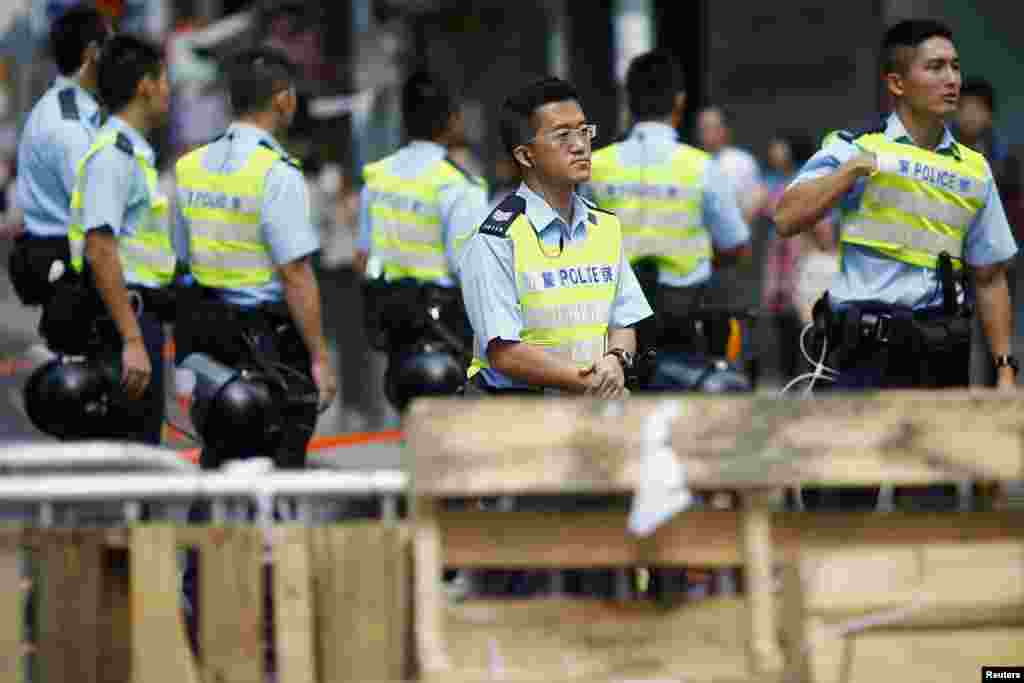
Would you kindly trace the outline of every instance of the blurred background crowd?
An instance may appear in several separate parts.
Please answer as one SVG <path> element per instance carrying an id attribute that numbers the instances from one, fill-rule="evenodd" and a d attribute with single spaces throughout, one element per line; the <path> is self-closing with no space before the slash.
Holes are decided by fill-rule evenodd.
<path id="1" fill-rule="evenodd" d="M 845 6 L 804 0 L 755 6 L 732 0 L 520 0 L 253 0 L 96 0 L 120 30 L 145 35 L 165 47 L 173 89 L 171 121 L 158 135 L 158 164 L 167 183 L 177 157 L 217 136 L 231 119 L 220 70 L 221 58 L 240 48 L 264 43 L 283 49 L 300 68 L 300 109 L 285 146 L 303 162 L 322 243 L 318 264 L 327 329 L 334 343 L 342 387 L 335 420 L 338 432 L 382 429 L 398 424 L 379 387 L 384 362 L 369 350 L 363 331 L 359 283 L 352 266 L 362 165 L 392 152 L 403 143 L 399 93 L 404 76 L 425 67 L 448 79 L 463 98 L 469 145 L 452 153 L 464 167 L 487 179 L 494 203 L 516 186 L 515 169 L 498 141 L 496 112 L 507 90 L 533 75 L 549 73 L 569 79 L 579 88 L 588 117 L 599 125 L 597 148 L 616 140 L 628 127 L 622 83 L 630 58 L 653 48 L 667 48 L 676 54 L 686 70 L 688 110 L 680 138 L 715 155 L 734 183 L 754 236 L 754 267 L 726 272 L 718 285 L 731 304 L 759 307 L 772 314 L 760 320 L 750 342 L 762 364 L 762 386 L 777 387 L 800 370 L 799 331 L 839 263 L 834 228 L 827 222 L 797 240 L 776 240 L 770 216 L 784 188 L 829 130 L 868 125 L 887 109 L 878 74 L 877 44 L 886 25 L 908 16 L 941 18 L 952 26 L 963 63 L 965 85 L 954 129 L 959 140 L 983 152 L 993 166 L 1012 227 L 1022 225 L 1024 206 L 1019 158 L 1024 142 L 1024 91 L 1018 86 L 1017 66 L 1024 58 L 1024 45 L 1015 39 L 1008 3 L 947 0 L 877 0 Z M 50 21 L 78 0 L 7 0 L 0 10 L 0 220 L 5 234 L 15 231 L 20 220 L 11 202 L 18 130 L 32 104 L 56 73 L 44 49 Z M 1018 330 L 1024 314 L 1015 296 Z"/>

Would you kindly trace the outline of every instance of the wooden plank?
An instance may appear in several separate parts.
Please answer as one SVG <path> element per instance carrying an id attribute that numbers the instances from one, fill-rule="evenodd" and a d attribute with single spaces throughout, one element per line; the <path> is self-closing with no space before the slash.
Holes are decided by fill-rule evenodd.
<path id="1" fill-rule="evenodd" d="M 823 396 L 811 401 L 777 399 L 760 395 L 739 397 L 695 396 L 672 398 L 637 397 L 625 402 L 622 416 L 607 420 L 602 402 L 567 398 L 543 400 L 511 397 L 467 404 L 454 399 L 423 399 L 412 407 L 406 421 L 407 455 L 418 495 L 461 496 L 556 492 L 618 492 L 634 490 L 639 481 L 644 419 L 664 400 L 682 400 L 681 416 L 673 422 L 671 445 L 685 466 L 688 484 L 696 489 L 755 488 L 803 484 L 868 485 L 880 482 L 919 484 L 964 480 L 1011 481 L 1024 478 L 1024 457 L 1020 435 L 1024 426 L 1024 395 L 1002 395 L 988 391 L 914 391 Z"/>
<path id="2" fill-rule="evenodd" d="M 0 539 L 0 586 L 4 587 L 0 592 L 0 680 L 17 683 L 23 679 L 23 618 L 26 593 L 22 588 L 22 581 L 19 563 L 19 555 L 20 551 L 16 535 Z"/>
<path id="3" fill-rule="evenodd" d="M 647 601 L 604 601 L 581 599 L 544 599 L 496 601 L 470 601 L 445 607 L 445 622 L 451 666 L 449 670 L 425 675 L 422 680 L 437 683 L 502 680 L 509 681 L 674 681 L 774 681 L 775 675 L 755 676 L 748 670 L 745 604 L 737 597 L 707 599 L 666 609 Z"/>
<path id="4" fill-rule="evenodd" d="M 318 613 L 320 680 L 324 683 L 339 683 L 365 681 L 398 681 L 406 678 L 407 641 L 407 597 L 408 533 L 403 528 L 372 522 L 316 528 L 312 530 L 316 568 L 316 601 Z"/>
<path id="5" fill-rule="evenodd" d="M 447 670 L 449 663 L 445 649 L 443 611 L 446 601 L 442 591 L 443 565 L 442 534 L 438 516 L 441 502 L 428 498 L 413 498 L 412 541 L 414 572 L 414 613 L 416 636 L 416 664 L 419 675 L 429 675 Z"/>
<path id="6" fill-rule="evenodd" d="M 738 566 L 742 561 L 739 510 L 694 510 L 678 514 L 642 543 L 626 531 L 628 513 L 623 510 L 571 512 L 513 512 L 466 510 L 442 510 L 438 512 L 445 566 L 472 568 L 550 567 L 554 568 L 659 566 L 726 567 Z M 799 545 L 813 544 L 820 547 L 899 546 L 911 543 L 984 543 L 1024 537 L 1024 514 L 1019 511 L 1001 511 L 927 515 L 916 513 L 798 513 L 776 512 L 772 515 L 772 550 L 780 561 L 791 559 Z"/>
<path id="7" fill-rule="evenodd" d="M 94 531 L 52 531 L 40 552 L 41 564 L 38 658 L 43 680 L 50 681 L 76 680 L 85 683 L 95 683 L 99 678 L 99 617 L 103 570 L 102 535 Z"/>
<path id="8" fill-rule="evenodd" d="M 1000 543 L 949 545 L 945 544 L 898 547 L 863 547 L 821 549 L 809 547 L 802 552 L 797 566 L 803 587 L 802 598 L 805 610 L 812 615 L 834 616 L 917 605 L 922 610 L 933 608 L 986 608 L 1018 605 L 1024 618 L 1024 542 L 1004 542 Z"/>
<path id="9" fill-rule="evenodd" d="M 132 642 L 130 552 L 126 549 L 119 548 L 115 549 L 106 548 L 104 552 L 104 569 L 100 605 L 100 623 L 99 678 L 102 683 L 124 683 L 131 680 Z"/>
<path id="10" fill-rule="evenodd" d="M 748 625 L 749 629 L 748 652 L 750 670 L 756 674 L 765 675 L 781 671 L 784 665 L 777 640 L 774 586 L 771 517 L 772 491 L 747 491 L 742 494 L 741 531 L 746 588 L 745 595 L 748 611 Z"/>
<path id="11" fill-rule="evenodd" d="M 312 572 L 309 542 L 309 530 L 299 525 L 282 525 L 273 528 L 273 598 L 277 675 L 278 683 L 310 683 L 316 680 L 315 657 L 315 643 L 313 629 Z"/>
<path id="12" fill-rule="evenodd" d="M 186 639 L 182 611 L 180 581 L 178 575 L 175 530 L 171 525 L 156 524 L 134 527 L 131 531 L 131 556 L 130 560 L 132 633 L 132 680 L 136 683 L 200 683 L 192 654 Z"/>
<path id="13" fill-rule="evenodd" d="M 207 527 L 206 538 L 200 547 L 199 561 L 200 627 L 200 645 L 203 679 L 219 683 L 249 683 L 262 680 L 264 673 L 264 611 L 263 568 L 264 547 L 262 529 L 245 526 Z"/>

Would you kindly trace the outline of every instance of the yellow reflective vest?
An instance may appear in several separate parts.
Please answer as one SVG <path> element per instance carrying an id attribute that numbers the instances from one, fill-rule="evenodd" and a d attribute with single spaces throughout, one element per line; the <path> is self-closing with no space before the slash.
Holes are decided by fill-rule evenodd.
<path id="1" fill-rule="evenodd" d="M 167 198 L 158 192 L 156 169 L 140 154 L 135 151 L 130 140 L 122 133 L 107 131 L 99 136 L 77 165 L 76 179 L 71 201 L 71 224 L 68 232 L 72 269 L 82 273 L 85 242 L 85 231 L 82 218 L 84 171 L 86 163 L 98 152 L 111 145 L 134 158 L 143 173 L 149 194 L 149 214 L 136 228 L 134 234 L 120 236 L 118 245 L 122 268 L 127 282 L 150 287 L 160 287 L 169 284 L 173 278 L 175 266 L 175 257 L 170 238 L 169 204 Z"/>
<path id="2" fill-rule="evenodd" d="M 591 182 L 594 198 L 601 207 L 613 210 L 621 222 L 626 256 L 633 263 L 640 259 L 653 258 L 661 268 L 678 276 L 687 276 L 712 255 L 712 245 L 709 233 L 703 223 L 703 201 L 705 170 L 711 158 L 704 151 L 682 144 L 664 164 L 639 166 L 621 164 L 619 145 L 611 145 L 593 153 Z"/>
<path id="3" fill-rule="evenodd" d="M 991 176 L 987 163 L 981 154 L 956 143 L 953 155 L 946 155 L 890 140 L 880 131 L 856 137 L 853 144 L 875 154 L 878 161 L 878 171 L 868 178 L 859 209 L 844 216 L 841 238 L 842 243 L 869 247 L 895 260 L 921 267 L 936 269 L 938 255 L 945 251 L 952 257 L 955 269 L 961 269 L 965 236 L 972 222 L 985 203 Z"/>
<path id="4" fill-rule="evenodd" d="M 367 165 L 363 168 L 364 183 L 370 195 L 368 209 L 372 227 L 371 254 L 387 280 L 411 278 L 421 281 L 435 281 L 450 275 L 444 245 L 440 197 L 441 189 L 452 184 L 466 181 L 467 175 L 448 159 L 441 160 L 414 178 L 401 177 L 391 172 L 393 156 Z"/>
<path id="5" fill-rule="evenodd" d="M 606 349 L 606 337 L 618 281 L 622 239 L 621 225 L 615 215 L 595 208 L 589 212 L 586 238 L 580 242 L 571 242 L 562 249 L 551 250 L 543 245 L 538 234 L 524 213 L 525 201 L 513 194 L 498 206 L 479 230 L 483 234 L 513 240 L 516 285 L 523 323 L 520 338 L 522 342 L 541 347 L 548 352 L 583 367 L 600 359 Z M 488 365 L 487 359 L 474 357 L 468 372 L 470 378 Z"/>
<path id="6" fill-rule="evenodd" d="M 261 229 L 262 209 L 267 175 L 274 164 L 281 160 L 294 166 L 299 165 L 268 145 L 260 144 L 238 170 L 228 173 L 209 171 L 202 165 L 209 146 L 197 149 L 181 158 L 175 166 L 181 214 L 188 221 L 191 271 L 194 277 L 203 286 L 214 288 L 236 288 L 259 287 L 270 283 L 275 277 L 275 267 Z M 305 212 L 306 207 L 296 207 Z"/>

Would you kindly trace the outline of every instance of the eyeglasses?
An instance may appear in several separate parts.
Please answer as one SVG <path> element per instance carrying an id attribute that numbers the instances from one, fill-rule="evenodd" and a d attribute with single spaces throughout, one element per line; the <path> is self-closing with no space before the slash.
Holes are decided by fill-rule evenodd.
<path id="1" fill-rule="evenodd" d="M 538 135 L 522 144 L 530 144 L 540 139 L 547 141 L 551 145 L 563 147 L 569 147 L 573 142 L 577 140 L 584 145 L 589 145 L 597 134 L 597 124 L 586 124 L 576 129 L 559 129 Z"/>

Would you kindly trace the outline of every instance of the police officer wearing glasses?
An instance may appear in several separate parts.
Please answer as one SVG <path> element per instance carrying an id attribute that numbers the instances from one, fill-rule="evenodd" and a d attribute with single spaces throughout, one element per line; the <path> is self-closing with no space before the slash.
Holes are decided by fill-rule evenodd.
<path id="1" fill-rule="evenodd" d="M 614 214 L 599 209 L 575 193 L 576 186 L 590 179 L 591 145 L 597 127 L 587 122 L 574 87 L 555 77 L 533 82 L 505 101 L 501 115 L 501 135 L 507 150 L 513 156 L 525 181 L 496 207 L 463 248 L 459 262 L 459 274 L 465 303 L 475 336 L 475 353 L 466 390 L 469 396 L 509 393 L 536 393 L 546 390 L 611 398 L 627 396 L 626 377 L 631 370 L 637 341 L 633 325 L 653 314 L 623 253 L 621 224 Z"/>
<path id="2" fill-rule="evenodd" d="M 792 237 L 811 228 L 832 209 L 840 209 L 841 271 L 815 310 L 815 326 L 830 348 L 826 365 L 837 371 L 836 386 L 842 389 L 874 388 L 947 387 L 967 386 L 972 308 L 976 308 L 991 349 L 999 388 L 1013 388 L 1018 365 L 1010 349 L 1011 313 L 1005 270 L 1017 250 L 989 165 L 981 154 L 955 141 L 945 121 L 956 112 L 961 84 L 960 64 L 951 29 L 934 21 L 912 20 L 894 25 L 883 38 L 884 80 L 894 103 L 893 111 L 878 127 L 858 132 L 842 131 L 827 137 L 822 149 L 807 163 L 783 197 L 774 217 L 781 237 Z"/>

